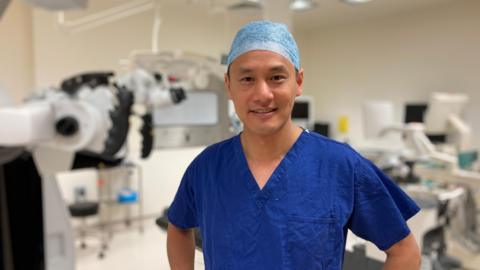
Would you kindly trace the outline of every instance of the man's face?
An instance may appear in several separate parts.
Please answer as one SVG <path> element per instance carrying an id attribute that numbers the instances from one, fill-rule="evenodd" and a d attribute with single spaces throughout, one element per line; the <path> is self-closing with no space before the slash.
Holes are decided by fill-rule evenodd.
<path id="1" fill-rule="evenodd" d="M 246 53 L 240 56 L 233 61 L 230 66 L 229 75 L 225 74 L 225 83 L 229 97 L 233 102 L 235 106 L 236 112 L 243 124 L 246 132 L 252 132 L 258 135 L 272 135 L 291 124 L 291 113 L 293 106 L 295 97 L 301 94 L 301 88 L 303 80 L 303 70 L 296 72 L 292 63 L 282 56 L 273 52 L 264 50 L 254 50 Z"/>

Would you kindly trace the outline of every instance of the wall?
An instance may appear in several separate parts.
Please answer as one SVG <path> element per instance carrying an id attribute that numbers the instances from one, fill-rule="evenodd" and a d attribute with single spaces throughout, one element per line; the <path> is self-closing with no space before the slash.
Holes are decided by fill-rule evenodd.
<path id="1" fill-rule="evenodd" d="M 19 103 L 26 94 L 30 92 L 33 86 L 33 72 L 34 68 L 33 56 L 32 27 L 31 8 L 26 5 L 23 1 L 12 1 L 0 20 L 0 89 L 5 89 L 8 97 L 15 103 Z"/>
<path id="2" fill-rule="evenodd" d="M 56 24 L 56 15 L 50 12 L 37 9 L 33 12 L 34 28 L 35 82 L 37 86 L 43 86 L 58 85 L 59 80 L 80 72 L 95 70 L 110 70 L 121 71 L 120 60 L 128 57 L 133 50 L 150 50 L 154 14 L 153 10 L 142 13 L 89 30 L 74 34 L 63 33 Z M 220 55 L 226 51 L 224 39 L 223 13 L 210 13 L 196 6 L 186 5 L 164 4 L 161 8 L 161 23 L 159 43 L 160 50 L 182 50 L 205 54 L 220 60 Z M 112 6 L 120 1 L 109 0 L 101 2 L 105 7 Z M 66 20 L 75 18 L 67 13 Z"/>
<path id="3" fill-rule="evenodd" d="M 362 137 L 361 104 L 368 100 L 390 100 L 394 102 L 397 121 L 403 121 L 403 103 L 417 101 L 426 102 L 430 93 L 434 91 L 465 92 L 471 99 L 466 114 L 466 119 L 473 128 L 476 146 L 480 147 L 480 123 L 476 120 L 480 115 L 480 78 L 477 73 L 480 68 L 480 55 L 477 50 L 480 46 L 480 1 L 456 1 L 453 3 L 440 5 L 432 8 L 406 13 L 400 13 L 383 18 L 326 28 L 320 28 L 301 31 L 298 36 L 305 68 L 305 81 L 304 94 L 315 96 L 316 102 L 316 119 L 333 123 L 335 129 L 337 120 L 340 115 L 346 115 L 350 118 L 351 138 L 358 139 Z"/>

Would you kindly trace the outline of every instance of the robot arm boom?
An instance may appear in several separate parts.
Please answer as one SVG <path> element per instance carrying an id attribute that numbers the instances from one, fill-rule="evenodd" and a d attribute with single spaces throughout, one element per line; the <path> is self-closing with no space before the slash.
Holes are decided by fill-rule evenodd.
<path id="1" fill-rule="evenodd" d="M 54 113 L 49 103 L 43 102 L 38 102 L 31 104 L 26 104 L 19 107 L 12 107 L 0 108 L 0 122 L 3 126 L 0 130 L 0 146 L 6 146 L 10 147 L 19 146 L 25 146 L 34 145 L 43 142 L 47 142 L 53 139 L 55 135 L 54 124 Z"/>

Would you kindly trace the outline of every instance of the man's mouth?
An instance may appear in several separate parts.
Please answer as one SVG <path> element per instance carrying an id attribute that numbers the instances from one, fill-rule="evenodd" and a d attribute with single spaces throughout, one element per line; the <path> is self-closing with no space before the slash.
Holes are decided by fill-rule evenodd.
<path id="1" fill-rule="evenodd" d="M 277 110 L 277 108 L 260 108 L 258 109 L 251 109 L 250 112 L 257 113 L 269 113 Z"/>
<path id="2" fill-rule="evenodd" d="M 249 112 L 254 114 L 255 115 L 262 117 L 267 117 L 273 114 L 279 108 L 259 108 L 257 109 L 251 109 Z"/>

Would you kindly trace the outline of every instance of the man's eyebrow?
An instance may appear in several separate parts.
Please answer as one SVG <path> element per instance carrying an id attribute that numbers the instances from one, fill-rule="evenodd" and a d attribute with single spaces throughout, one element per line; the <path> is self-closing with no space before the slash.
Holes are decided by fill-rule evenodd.
<path id="1" fill-rule="evenodd" d="M 275 66 L 270 68 L 270 71 L 273 72 L 288 72 L 287 68 L 285 66 L 281 65 L 277 66 Z"/>
<path id="2" fill-rule="evenodd" d="M 238 73 L 241 74 L 249 73 L 253 72 L 253 69 L 251 68 L 239 67 Z"/>
<path id="3" fill-rule="evenodd" d="M 288 69 L 283 65 L 279 65 L 277 66 L 273 66 L 269 68 L 269 72 L 288 72 Z M 250 73 L 254 71 L 254 68 L 244 67 L 239 67 L 238 70 L 238 74 L 243 74 Z"/>

